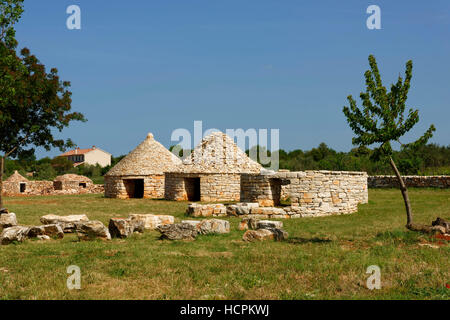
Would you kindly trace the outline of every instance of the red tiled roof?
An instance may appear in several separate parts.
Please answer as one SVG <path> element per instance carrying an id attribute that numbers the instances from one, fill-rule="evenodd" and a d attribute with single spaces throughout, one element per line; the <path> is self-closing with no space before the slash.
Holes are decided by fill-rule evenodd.
<path id="1" fill-rule="evenodd" d="M 90 148 L 88 149 L 77 149 L 68 151 L 60 155 L 60 156 L 64 156 L 79 155 L 85 154 L 91 151 L 95 150 L 95 148 Z"/>

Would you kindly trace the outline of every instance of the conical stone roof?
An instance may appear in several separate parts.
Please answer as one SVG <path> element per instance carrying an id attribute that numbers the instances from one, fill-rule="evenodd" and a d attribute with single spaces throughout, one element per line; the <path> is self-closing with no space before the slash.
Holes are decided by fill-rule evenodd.
<path id="1" fill-rule="evenodd" d="M 89 178 L 81 175 L 73 174 L 63 174 L 65 175 L 58 176 L 53 180 L 56 181 L 60 181 L 67 182 L 65 181 L 80 182 L 88 182 L 92 183 L 92 180 Z"/>
<path id="2" fill-rule="evenodd" d="M 9 178 L 4 181 L 11 182 L 28 182 L 29 180 L 24 177 L 20 174 L 19 174 L 17 170 L 9 177 Z"/>
<path id="3" fill-rule="evenodd" d="M 146 139 L 125 157 L 104 176 L 145 176 L 157 174 L 161 176 L 164 172 L 173 170 L 177 165 L 181 164 L 181 160 L 164 147 L 163 145 L 156 141 L 151 133 L 149 133 Z"/>
<path id="4" fill-rule="evenodd" d="M 195 173 L 260 173 L 262 166 L 258 163 L 248 157 L 246 153 L 239 148 L 229 136 L 221 132 L 214 132 L 203 139 L 199 145 L 195 147 L 194 151 L 183 162 L 183 164 L 177 167 L 176 172 Z"/>

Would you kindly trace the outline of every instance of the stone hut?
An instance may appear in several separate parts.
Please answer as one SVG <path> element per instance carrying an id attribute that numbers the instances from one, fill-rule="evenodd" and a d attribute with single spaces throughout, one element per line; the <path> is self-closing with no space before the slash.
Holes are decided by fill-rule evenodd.
<path id="1" fill-rule="evenodd" d="M 15 171 L 8 179 L 3 182 L 3 194 L 12 196 L 17 195 L 28 195 L 39 194 L 53 189 L 53 181 L 37 181 L 29 180 L 24 177 L 17 172 L 19 171 Z"/>
<path id="2" fill-rule="evenodd" d="M 115 166 L 105 175 L 105 197 L 126 199 L 131 198 L 163 198 L 165 181 L 164 172 L 166 171 L 173 170 L 176 166 L 181 164 L 181 160 L 164 147 L 163 145 L 156 141 L 150 132 L 146 139 Z"/>
<path id="3" fill-rule="evenodd" d="M 24 177 L 16 170 L 9 178 L 4 181 L 3 185 L 3 189 L 5 194 L 12 194 L 10 195 L 25 193 L 29 187 L 30 181 Z"/>
<path id="4" fill-rule="evenodd" d="M 185 200 L 192 201 L 240 201 L 240 196 L 241 174 L 248 173 L 259 174 L 262 168 L 260 164 L 250 159 L 234 142 L 230 137 L 221 132 L 215 132 L 204 138 L 201 142 L 194 150 L 189 157 L 185 159 L 181 165 L 177 166 L 175 170 L 166 172 L 165 177 L 166 181 L 165 196 L 166 200 L 172 200 L 181 201 Z"/>
<path id="5" fill-rule="evenodd" d="M 81 189 L 85 189 L 89 188 L 93 186 L 93 181 L 90 179 L 84 176 L 73 174 L 67 174 L 60 176 L 56 177 L 53 181 L 53 184 L 54 190 L 60 190 Z"/>

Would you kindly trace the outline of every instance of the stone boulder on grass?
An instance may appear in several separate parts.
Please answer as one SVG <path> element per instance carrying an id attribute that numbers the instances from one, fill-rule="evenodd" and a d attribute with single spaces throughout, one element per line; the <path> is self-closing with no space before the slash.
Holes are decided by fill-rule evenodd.
<path id="1" fill-rule="evenodd" d="M 40 219 L 41 223 L 45 225 L 52 224 L 60 224 L 63 229 L 64 233 L 70 233 L 75 232 L 76 228 L 76 223 L 89 221 L 88 217 L 84 214 L 78 215 L 72 215 L 62 216 L 50 214 L 51 215 L 46 215 L 41 217 Z"/>
<path id="2" fill-rule="evenodd" d="M 196 227 L 194 225 L 187 223 L 177 223 L 179 224 L 163 225 L 159 226 L 157 229 L 161 234 L 161 239 L 174 240 L 194 240 L 197 236 L 198 232 Z"/>
<path id="3" fill-rule="evenodd" d="M 77 235 L 80 240 L 93 240 L 97 239 L 106 240 L 110 240 L 111 238 L 109 231 L 102 222 L 93 220 L 95 221 L 84 221 L 75 223 L 75 227 Z"/>
<path id="4" fill-rule="evenodd" d="M 127 238 L 135 232 L 139 232 L 140 233 L 144 232 L 145 226 L 143 221 L 138 219 L 124 218 L 111 218 L 109 222 L 109 226 L 108 227 L 110 234 L 112 238 Z"/>

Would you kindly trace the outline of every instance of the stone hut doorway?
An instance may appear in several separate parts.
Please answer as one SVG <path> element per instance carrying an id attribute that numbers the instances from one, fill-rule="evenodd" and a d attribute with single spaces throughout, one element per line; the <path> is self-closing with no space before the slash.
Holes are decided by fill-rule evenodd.
<path id="1" fill-rule="evenodd" d="M 185 188 L 187 195 L 188 201 L 194 201 L 192 202 L 200 201 L 201 199 L 200 184 L 200 179 L 201 178 L 198 177 L 194 178 L 185 178 Z"/>
<path id="2" fill-rule="evenodd" d="M 270 179 L 270 187 L 272 195 L 273 203 L 274 201 L 274 206 L 280 206 L 281 202 L 282 181 L 281 179 L 276 178 L 274 179 Z"/>
<path id="3" fill-rule="evenodd" d="M 87 186 L 87 184 L 85 183 L 79 183 L 79 187 L 82 188 L 86 188 Z"/>
<path id="4" fill-rule="evenodd" d="M 123 181 L 125 186 L 125 188 L 129 198 L 143 198 L 144 196 L 144 179 L 127 179 Z"/>
<path id="5" fill-rule="evenodd" d="M 20 183 L 20 193 L 24 193 L 26 190 L 26 183 Z"/>

